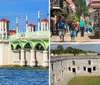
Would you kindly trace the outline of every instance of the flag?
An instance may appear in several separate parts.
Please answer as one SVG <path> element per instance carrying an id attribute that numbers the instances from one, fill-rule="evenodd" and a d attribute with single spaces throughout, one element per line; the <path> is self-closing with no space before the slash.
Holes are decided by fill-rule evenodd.
<path id="1" fill-rule="evenodd" d="M 70 5 L 71 10 L 72 9 L 75 14 L 76 11 L 75 4 L 73 3 L 71 4 Z"/>
<path id="2" fill-rule="evenodd" d="M 75 14 L 76 11 L 75 4 L 71 1 L 73 0 L 65 0 L 71 5 L 69 6 Z"/>
<path id="3" fill-rule="evenodd" d="M 72 2 L 72 0 L 66 0 L 70 5 Z"/>

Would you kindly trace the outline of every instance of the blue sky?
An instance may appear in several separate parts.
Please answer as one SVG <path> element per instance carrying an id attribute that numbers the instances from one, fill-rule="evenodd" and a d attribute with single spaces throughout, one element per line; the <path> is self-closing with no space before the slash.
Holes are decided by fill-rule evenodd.
<path id="1" fill-rule="evenodd" d="M 0 0 L 0 19 L 4 18 L 8 18 L 6 19 L 10 20 L 10 29 L 15 29 L 16 25 L 15 20 L 16 22 L 16 17 L 18 17 L 19 18 L 19 22 L 20 22 L 20 12 L 22 12 L 23 18 L 23 29 L 24 27 L 23 31 L 25 28 L 25 22 L 26 14 L 28 14 L 28 21 L 29 23 L 33 23 L 37 25 L 37 15 L 39 9 L 41 14 L 40 18 L 41 16 L 41 19 L 49 17 L 47 14 L 49 13 L 49 9 L 48 11 L 49 7 L 49 0 Z M 37 27 L 39 26 L 35 26 Z"/>
<path id="2" fill-rule="evenodd" d="M 82 49 L 87 51 L 92 50 L 90 51 L 100 52 L 100 44 L 63 44 L 63 46 L 64 48 L 69 47 L 77 48 Z M 51 47 L 51 49 L 55 49 L 58 45 L 56 44 L 52 44 Z M 61 43 L 61 45 L 62 45 L 62 44 Z"/>

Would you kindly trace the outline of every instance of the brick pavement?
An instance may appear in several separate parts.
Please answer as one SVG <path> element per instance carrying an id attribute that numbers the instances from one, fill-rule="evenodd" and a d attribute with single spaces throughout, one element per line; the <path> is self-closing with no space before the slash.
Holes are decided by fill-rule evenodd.
<path id="1" fill-rule="evenodd" d="M 100 42 L 100 39 L 98 39 L 95 37 L 94 37 L 92 33 L 85 33 L 84 37 L 81 37 L 79 32 L 78 35 L 75 39 L 75 42 Z M 50 42 L 60 42 L 60 40 L 59 35 L 53 35 L 55 36 L 51 36 L 50 40 L 52 41 Z M 66 33 L 64 40 L 64 42 L 71 42 L 71 38 L 69 34 L 70 33 Z"/>

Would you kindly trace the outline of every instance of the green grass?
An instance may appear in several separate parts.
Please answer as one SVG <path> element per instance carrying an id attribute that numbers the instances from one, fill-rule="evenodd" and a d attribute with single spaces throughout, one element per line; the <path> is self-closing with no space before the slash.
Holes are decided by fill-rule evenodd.
<path id="1" fill-rule="evenodd" d="M 67 85 L 100 85 L 100 76 L 77 76 L 73 78 Z"/>

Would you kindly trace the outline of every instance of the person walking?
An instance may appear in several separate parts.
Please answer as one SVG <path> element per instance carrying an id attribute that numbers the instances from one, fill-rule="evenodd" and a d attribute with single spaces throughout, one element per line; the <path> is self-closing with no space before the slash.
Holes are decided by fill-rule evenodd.
<path id="1" fill-rule="evenodd" d="M 50 27 L 51 37 L 54 33 L 54 22 L 51 18 L 50 23 Z"/>
<path id="2" fill-rule="evenodd" d="M 79 22 L 76 22 L 76 37 L 77 37 L 79 30 Z"/>
<path id="3" fill-rule="evenodd" d="M 57 23 L 59 28 L 59 32 L 60 40 L 63 41 L 64 41 L 64 37 L 66 32 L 64 26 L 65 28 L 66 23 L 63 16 L 59 16 L 59 19 Z"/>
<path id="4" fill-rule="evenodd" d="M 75 27 L 76 29 L 76 24 L 74 20 L 73 20 L 71 24 L 70 34 L 71 38 L 71 42 L 75 41 L 76 34 L 76 30 Z"/>
<path id="5" fill-rule="evenodd" d="M 88 33 L 92 32 L 92 27 L 90 22 L 89 21 L 88 29 Z"/>
<path id="6" fill-rule="evenodd" d="M 79 24 L 81 33 L 81 37 L 84 37 L 84 35 L 85 23 L 83 19 L 81 20 L 80 20 Z"/>

